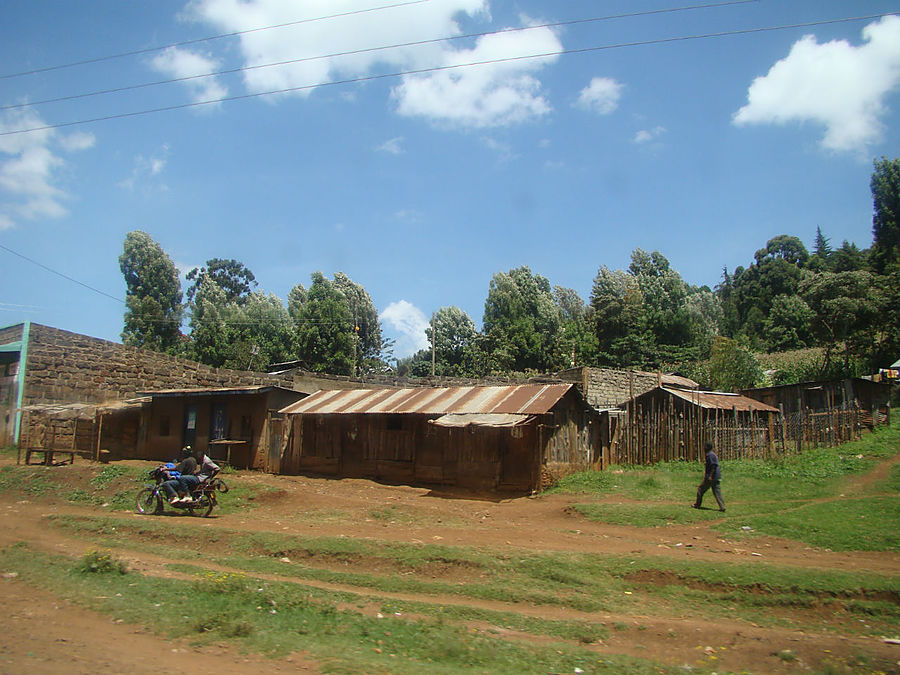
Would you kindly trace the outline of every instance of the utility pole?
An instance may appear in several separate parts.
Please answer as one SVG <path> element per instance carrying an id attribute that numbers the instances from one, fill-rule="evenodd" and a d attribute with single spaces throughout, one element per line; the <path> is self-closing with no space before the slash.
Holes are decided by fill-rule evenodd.
<path id="1" fill-rule="evenodd" d="M 431 319 L 431 344 L 432 350 L 431 373 L 431 377 L 434 378 L 435 376 L 435 346 L 436 342 L 435 325 L 435 314 L 433 311 Z"/>

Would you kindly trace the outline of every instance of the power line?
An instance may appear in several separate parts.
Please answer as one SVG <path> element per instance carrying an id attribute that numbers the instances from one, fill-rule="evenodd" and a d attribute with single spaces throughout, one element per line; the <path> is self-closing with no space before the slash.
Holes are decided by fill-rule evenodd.
<path id="1" fill-rule="evenodd" d="M 143 83 L 23 103 L 0 106 L 0 110 L 10 110 L 116 93 L 169 84 L 185 82 L 205 78 L 314 61 L 410 47 L 482 37 L 492 35 L 568 26 L 619 19 L 738 5 L 758 2 L 760 0 L 728 0 L 721 2 L 687 6 L 554 22 L 518 27 L 513 27 L 446 37 L 428 39 L 299 58 L 263 64 L 251 65 L 200 74 Z"/>
<path id="2" fill-rule="evenodd" d="M 431 0 L 410 0 L 410 1 L 377 7 L 306 19 L 211 36 L 172 43 L 164 45 L 125 52 L 51 66 L 15 73 L 0 75 L 0 79 L 9 79 L 29 75 L 86 65 L 122 58 L 160 51 L 173 47 L 178 47 L 247 34 L 313 22 L 384 10 L 429 2 Z"/>
<path id="3" fill-rule="evenodd" d="M 373 75 L 245 94 L 115 114 L 68 122 L 31 127 L 17 130 L 0 132 L 0 137 L 133 117 L 273 95 L 291 93 L 323 87 L 359 83 L 412 75 L 418 75 L 478 66 L 608 50 L 614 49 L 689 41 L 811 27 L 896 16 L 899 12 L 884 13 L 810 22 L 724 31 L 720 32 L 654 39 L 547 52 L 522 56 L 509 57 Z"/>
<path id="4" fill-rule="evenodd" d="M 300 324 L 323 325 L 347 325 L 354 326 L 357 322 L 352 318 L 340 320 L 327 320 L 297 319 L 289 318 L 270 321 L 255 320 L 233 321 L 213 321 L 224 326 L 247 326 L 270 325 L 274 323 L 287 326 Z M 123 304 L 127 304 L 123 299 L 109 294 L 31 258 L 0 244 L 0 249 L 29 262 L 68 281 Z M 23 305 L 0 302 L 0 311 L 37 312 L 38 307 L 31 305 Z M 167 324 L 182 324 L 181 320 L 169 319 L 140 319 L 146 323 Z M 28 310 L 22 308 L 36 308 Z"/>
<path id="5" fill-rule="evenodd" d="M 0 248 L 45 270 L 90 290 L 94 292 L 121 303 L 125 305 L 125 301 L 118 297 L 109 294 L 72 277 L 47 266 L 37 261 L 0 244 Z"/>

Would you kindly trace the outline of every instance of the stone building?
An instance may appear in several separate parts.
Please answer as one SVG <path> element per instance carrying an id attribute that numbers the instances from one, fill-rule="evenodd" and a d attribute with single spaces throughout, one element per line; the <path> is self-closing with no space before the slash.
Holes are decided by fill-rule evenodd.
<path id="1" fill-rule="evenodd" d="M 293 389 L 293 377 L 211 367 L 185 359 L 120 344 L 30 322 L 0 328 L 0 444 L 25 446 L 64 445 L 83 452 L 98 451 L 98 435 L 102 433 L 104 447 L 109 443 L 123 447 L 110 449 L 120 456 L 140 441 L 138 392 L 189 387 L 204 388 L 219 387 L 278 386 Z"/>
<path id="2" fill-rule="evenodd" d="M 681 389 L 699 389 L 699 384 L 688 378 L 674 374 L 654 373 L 641 371 L 591 367 L 577 367 L 554 374 L 555 379 L 575 384 L 582 393 L 588 403 L 598 409 L 611 409 L 658 387 L 665 386 Z"/>

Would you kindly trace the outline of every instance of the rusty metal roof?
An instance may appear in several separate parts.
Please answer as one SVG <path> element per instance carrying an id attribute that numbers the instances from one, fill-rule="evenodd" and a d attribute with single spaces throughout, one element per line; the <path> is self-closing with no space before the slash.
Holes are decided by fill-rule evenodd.
<path id="1" fill-rule="evenodd" d="M 730 411 L 736 409 L 740 412 L 746 412 L 750 410 L 761 412 L 780 412 L 779 409 L 739 394 L 693 390 L 671 389 L 663 386 L 661 390 L 706 409 L 720 409 Z"/>
<path id="2" fill-rule="evenodd" d="M 325 390 L 318 392 L 281 410 L 282 413 L 340 414 L 410 414 L 441 415 L 452 413 L 545 414 L 574 386 L 570 384 L 528 384 L 507 386 L 479 386 L 431 388 Z"/>

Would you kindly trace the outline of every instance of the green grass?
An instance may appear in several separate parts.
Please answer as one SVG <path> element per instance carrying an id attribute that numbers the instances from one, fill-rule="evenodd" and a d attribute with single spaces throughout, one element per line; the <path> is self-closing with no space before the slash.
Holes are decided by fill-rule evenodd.
<path id="1" fill-rule="evenodd" d="M 172 598 L 172 580 L 144 576 L 136 573 L 120 574 L 105 570 L 85 574 L 84 563 L 15 546 L 0 551 L 0 564 L 4 570 L 14 570 L 23 581 L 48 588 L 63 597 L 125 622 L 141 624 L 166 637 L 187 636 L 197 643 L 227 641 L 239 648 L 279 657 L 298 650 L 308 651 L 327 672 L 456 673 L 535 673 L 584 671 L 594 673 L 676 673 L 677 669 L 630 657 L 599 656 L 581 645 L 601 634 L 586 624 L 567 628 L 578 643 L 551 640 L 539 643 L 499 639 L 497 631 L 471 628 L 465 620 L 511 620 L 501 613 L 464 616 L 453 612 L 405 615 L 405 605 L 384 604 L 379 614 L 344 607 L 344 598 L 290 583 L 268 581 L 238 572 L 198 571 L 192 583 L 182 583 L 183 594 Z M 419 612 L 427 610 L 427 605 L 418 605 Z M 532 628 L 543 623 L 535 618 Z"/>
<path id="2" fill-rule="evenodd" d="M 63 466 L 50 468 L 36 465 L 7 465 L 0 467 L 0 493 L 10 493 L 29 498 L 56 498 L 75 504 L 100 507 L 114 511 L 135 511 L 135 498 L 138 491 L 145 486 L 153 484 L 145 468 L 113 464 L 109 465 L 90 465 L 91 476 L 85 481 L 76 481 L 71 478 L 77 471 L 82 472 L 83 467 Z M 229 492 L 218 494 L 218 504 L 213 514 L 229 514 L 255 506 L 255 501 L 266 492 L 277 491 L 277 488 L 257 486 L 241 480 L 235 473 L 226 474 Z"/>
<path id="3" fill-rule="evenodd" d="M 900 501 L 895 497 L 864 497 L 864 498 L 814 503 L 794 508 L 785 508 L 777 513 L 742 517 L 740 522 L 758 532 L 770 535 L 800 540 L 818 547 L 844 551 L 900 551 Z M 733 530 L 735 526 L 731 522 L 714 527 L 721 532 Z"/>
<path id="4" fill-rule="evenodd" d="M 900 503 L 894 495 L 900 494 L 900 465 L 893 466 L 888 478 L 866 491 L 891 495 L 875 499 L 857 499 L 852 490 L 853 481 L 883 461 L 896 455 L 900 449 L 900 424 L 895 423 L 836 448 L 819 448 L 766 460 L 753 459 L 724 462 L 722 488 L 728 511 L 723 514 L 716 511 L 713 496 L 708 492 L 704 499 L 710 510 L 689 509 L 702 475 L 702 464 L 698 462 L 669 462 L 647 467 L 614 467 L 602 472 L 584 472 L 564 478 L 550 492 L 583 495 L 587 498 L 573 507 L 587 519 L 617 525 L 644 527 L 692 524 L 713 521 L 715 530 L 745 537 L 763 534 L 782 537 L 835 550 L 900 551 L 897 535 Z M 744 531 L 741 526 L 750 526 L 751 532 Z"/>
<path id="5" fill-rule="evenodd" d="M 376 598 L 389 594 L 414 594 L 433 598 L 436 604 L 445 596 L 478 601 L 512 602 L 593 612 L 632 612 L 687 613 L 710 619 L 733 618 L 736 611 L 745 619 L 763 625 L 786 625 L 794 608 L 814 608 L 837 602 L 845 610 L 878 617 L 868 623 L 876 630 L 896 632 L 900 626 L 900 602 L 896 576 L 838 572 L 767 565 L 763 562 L 719 564 L 643 556 L 605 556 L 583 553 L 524 553 L 513 551 L 486 551 L 472 548 L 274 534 L 247 535 L 237 531 L 197 528 L 189 533 L 162 519 L 144 522 L 114 517 L 64 517 L 49 520 L 105 547 L 151 552 L 195 565 L 207 562 L 249 574 L 293 580 L 337 584 Z M 194 573 L 196 568 L 182 563 L 173 569 Z M 814 615 L 807 619 L 816 627 L 822 618 Z M 585 629 L 565 626 L 567 634 Z"/>
<path id="6" fill-rule="evenodd" d="M 891 467 L 888 478 L 883 483 L 876 485 L 874 489 L 878 491 L 894 493 L 900 494 L 900 464 L 897 464 Z"/>

